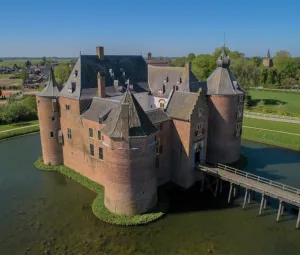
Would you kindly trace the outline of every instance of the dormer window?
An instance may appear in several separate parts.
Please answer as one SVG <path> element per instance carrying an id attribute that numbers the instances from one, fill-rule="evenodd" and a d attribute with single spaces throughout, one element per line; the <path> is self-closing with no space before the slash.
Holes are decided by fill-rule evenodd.
<path id="1" fill-rule="evenodd" d="M 74 73 L 74 74 L 75 79 L 78 75 L 78 70 L 75 70 Z"/>
<path id="2" fill-rule="evenodd" d="M 68 87 L 68 91 L 69 93 L 73 93 L 75 90 L 76 86 L 76 82 L 74 81 L 72 81 L 70 86 Z"/>

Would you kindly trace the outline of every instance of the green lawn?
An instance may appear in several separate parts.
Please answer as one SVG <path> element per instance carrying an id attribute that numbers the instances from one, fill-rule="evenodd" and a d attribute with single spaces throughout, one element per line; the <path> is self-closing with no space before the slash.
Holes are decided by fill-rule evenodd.
<path id="1" fill-rule="evenodd" d="M 285 122 L 269 121 L 265 120 L 250 118 L 244 118 L 243 123 L 244 126 L 248 126 L 260 128 L 269 129 L 274 130 L 287 132 L 300 134 L 300 124 L 289 123 Z"/>
<path id="2" fill-rule="evenodd" d="M 244 118 L 243 127 L 242 138 L 245 139 L 254 141 L 268 144 L 281 147 L 300 151 L 300 136 L 288 134 L 280 133 L 264 130 L 258 130 L 246 127 L 246 126 L 273 130 L 287 132 L 291 133 L 300 134 L 300 124 L 271 121 L 262 120 L 258 119 Z"/>
<path id="3" fill-rule="evenodd" d="M 292 92 L 267 91 L 259 90 L 249 90 L 249 92 L 255 102 L 257 102 L 261 100 L 265 100 L 265 104 L 266 108 L 274 108 L 274 109 L 278 106 L 277 102 L 283 104 L 286 111 L 292 113 L 300 113 L 300 93 Z"/>
<path id="4" fill-rule="evenodd" d="M 4 125 L 0 125 L 0 131 L 3 131 L 16 128 L 24 127 L 32 125 L 38 124 L 38 120 L 35 120 L 31 121 L 21 122 L 9 124 Z"/>

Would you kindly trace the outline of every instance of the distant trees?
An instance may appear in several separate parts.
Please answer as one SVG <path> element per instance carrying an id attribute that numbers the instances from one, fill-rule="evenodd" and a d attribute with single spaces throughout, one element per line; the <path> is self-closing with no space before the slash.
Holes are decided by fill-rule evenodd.
<path id="1" fill-rule="evenodd" d="M 3 62 L 3 59 L 0 59 L 0 62 Z"/>
<path id="2" fill-rule="evenodd" d="M 0 105 L 0 119 L 2 123 L 10 123 L 20 121 L 24 121 L 28 120 L 37 119 L 37 109 L 35 97 L 27 97 L 21 101 L 16 101 L 14 96 L 10 96 L 9 99 L 8 104 L 6 104 Z"/>
<path id="3" fill-rule="evenodd" d="M 32 64 L 31 65 L 31 61 L 27 60 L 26 59 L 25 66 L 25 67 L 29 68 Z"/>
<path id="4" fill-rule="evenodd" d="M 273 59 L 274 66 L 270 68 L 263 67 L 263 57 L 255 56 L 250 58 L 246 58 L 244 53 L 237 51 L 232 51 L 225 46 L 225 51 L 232 61 L 231 62 L 231 69 L 241 86 L 245 88 L 250 87 L 259 87 L 259 86 L 276 88 L 285 87 L 285 88 L 300 85 L 300 58 L 292 58 L 290 53 L 287 51 L 281 50 L 276 53 Z M 179 66 L 183 67 L 187 61 L 192 61 L 192 69 L 197 78 L 201 80 L 206 80 L 216 67 L 216 60 L 220 55 L 224 47 L 214 49 L 216 50 L 211 54 L 200 54 L 196 56 L 192 52 L 186 57 L 179 58 L 172 62 L 169 66 Z"/>
<path id="5" fill-rule="evenodd" d="M 59 65 L 54 68 L 54 72 L 56 80 L 59 85 L 62 85 L 67 82 L 68 79 L 72 70 L 72 66 L 71 68 L 68 64 L 62 64 L 60 65 Z"/>
<path id="6" fill-rule="evenodd" d="M 41 59 L 40 64 L 41 66 L 45 66 L 47 61 L 46 57 L 45 56 Z"/>

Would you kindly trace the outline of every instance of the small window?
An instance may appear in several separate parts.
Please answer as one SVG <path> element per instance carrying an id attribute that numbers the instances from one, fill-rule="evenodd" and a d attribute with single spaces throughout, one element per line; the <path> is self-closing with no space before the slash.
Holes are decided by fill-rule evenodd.
<path id="1" fill-rule="evenodd" d="M 239 122 L 240 123 L 236 123 L 236 129 L 235 136 L 237 137 L 241 135 L 241 123 Z"/>
<path id="2" fill-rule="evenodd" d="M 54 132 L 52 130 L 50 133 L 50 137 L 53 138 L 55 137 Z"/>
<path id="3" fill-rule="evenodd" d="M 89 128 L 89 137 L 93 138 L 93 129 L 91 128 Z"/>
<path id="4" fill-rule="evenodd" d="M 162 108 L 163 109 L 165 105 L 164 104 L 162 101 L 160 104 L 160 108 Z"/>
<path id="5" fill-rule="evenodd" d="M 157 155 L 162 153 L 162 146 L 160 144 L 160 138 L 157 138 L 156 151 L 156 153 Z"/>
<path id="6" fill-rule="evenodd" d="M 243 106 L 238 106 L 238 110 L 237 115 L 238 118 L 242 118 L 243 114 Z"/>
<path id="7" fill-rule="evenodd" d="M 37 101 L 39 105 L 40 101 L 40 100 Z"/>
<path id="8" fill-rule="evenodd" d="M 203 113 L 203 109 L 202 108 L 198 108 L 198 116 L 200 117 Z"/>
<path id="9" fill-rule="evenodd" d="M 70 141 L 72 138 L 72 130 L 69 128 L 67 128 L 67 136 Z"/>
<path id="10" fill-rule="evenodd" d="M 201 134 L 202 127 L 202 123 L 197 123 L 197 127 L 195 131 L 195 136 L 200 136 Z"/>
<path id="11" fill-rule="evenodd" d="M 52 121 L 56 120 L 55 119 L 55 117 L 52 117 Z"/>
<path id="12" fill-rule="evenodd" d="M 101 132 L 102 131 L 98 130 L 98 140 L 101 140 L 102 135 L 101 137 Z"/>
<path id="13" fill-rule="evenodd" d="M 94 145 L 92 144 L 90 144 L 90 155 L 93 156 L 94 156 Z"/>
<path id="14" fill-rule="evenodd" d="M 70 110 L 70 105 L 64 105 L 66 106 L 66 110 Z"/>
<path id="15" fill-rule="evenodd" d="M 243 95 L 239 95 L 239 101 L 240 103 L 243 102 Z"/>
<path id="16" fill-rule="evenodd" d="M 103 148 L 99 147 L 99 159 L 102 160 L 103 160 Z"/>

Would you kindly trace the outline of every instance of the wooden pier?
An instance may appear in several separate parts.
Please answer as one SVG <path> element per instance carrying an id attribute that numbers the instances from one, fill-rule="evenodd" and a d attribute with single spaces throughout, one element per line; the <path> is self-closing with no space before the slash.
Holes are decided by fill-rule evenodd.
<path id="1" fill-rule="evenodd" d="M 251 197 L 251 192 L 254 191 L 262 194 L 262 198 L 260 204 L 259 215 L 261 215 L 267 204 L 267 198 L 270 197 L 279 200 L 279 206 L 277 216 L 277 222 L 280 218 L 284 211 L 284 204 L 291 204 L 299 208 L 300 208 L 300 189 L 295 188 L 287 185 L 264 178 L 247 172 L 230 167 L 221 164 L 217 164 L 213 166 L 209 165 L 199 165 L 198 169 L 202 171 L 206 174 L 216 177 L 216 185 L 214 190 L 214 194 L 217 194 L 219 188 L 221 192 L 222 186 L 222 181 L 226 181 L 230 183 L 230 186 L 228 198 L 229 203 L 234 195 L 235 197 L 236 187 L 239 186 L 245 188 L 245 193 L 243 205 L 243 208 L 245 208 L 247 201 L 249 204 Z M 299 210 L 297 219 L 296 228 L 299 228 L 300 224 L 300 210 Z M 202 190 L 203 190 L 205 178 L 202 183 Z"/>

